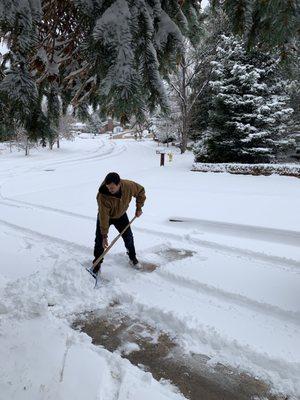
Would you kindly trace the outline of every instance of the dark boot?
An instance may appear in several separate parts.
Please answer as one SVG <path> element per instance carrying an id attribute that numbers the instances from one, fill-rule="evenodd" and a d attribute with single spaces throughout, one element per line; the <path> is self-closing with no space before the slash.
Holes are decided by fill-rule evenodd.
<path id="1" fill-rule="evenodd" d="M 127 254 L 129 258 L 132 265 L 135 266 L 139 264 L 139 262 L 135 255 L 133 256 L 130 255 L 128 251 Z"/>
<path id="2" fill-rule="evenodd" d="M 130 258 L 131 261 L 134 266 L 138 265 L 139 263 L 138 259 L 137 259 L 135 255 L 134 257 Z"/>

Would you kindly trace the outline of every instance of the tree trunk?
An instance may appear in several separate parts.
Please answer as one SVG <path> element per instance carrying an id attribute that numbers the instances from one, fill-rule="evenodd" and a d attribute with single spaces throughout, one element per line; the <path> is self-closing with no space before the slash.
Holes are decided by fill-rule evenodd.
<path id="1" fill-rule="evenodd" d="M 29 141 L 27 137 L 26 139 L 25 152 L 25 156 L 28 156 L 29 154 Z"/>
<path id="2" fill-rule="evenodd" d="M 180 146 L 181 154 L 182 154 L 186 151 L 187 145 L 188 128 L 187 119 L 187 93 L 186 74 L 187 70 L 186 72 L 187 67 L 186 66 L 185 58 L 184 56 L 181 64 L 182 72 L 182 85 L 181 90 L 182 100 L 181 104 L 182 120 L 182 124 L 181 141 Z"/>
<path id="3" fill-rule="evenodd" d="M 20 148 L 19 137 L 18 132 L 16 138 L 18 152 L 20 152 Z"/>
<path id="4" fill-rule="evenodd" d="M 180 146 L 181 154 L 185 153 L 185 152 L 187 148 L 188 134 L 186 124 L 183 128 L 181 138 L 181 142 Z"/>

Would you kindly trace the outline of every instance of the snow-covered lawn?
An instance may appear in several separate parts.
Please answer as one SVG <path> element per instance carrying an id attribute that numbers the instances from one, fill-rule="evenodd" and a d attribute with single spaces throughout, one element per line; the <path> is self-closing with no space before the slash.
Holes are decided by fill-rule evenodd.
<path id="1" fill-rule="evenodd" d="M 298 399 L 300 395 L 300 186 L 297 178 L 274 176 L 250 176 L 191 172 L 193 158 L 191 154 L 175 155 L 172 162 L 160 167 L 155 143 L 149 141 L 111 140 L 105 135 L 97 137 L 83 133 L 72 142 L 62 142 L 62 148 L 33 150 L 29 157 L 3 149 L 0 155 L 0 241 L 1 245 L 0 280 L 0 399 L 87 399 L 152 400 L 184 398 L 169 383 L 155 381 L 151 374 L 132 365 L 118 353 L 112 353 L 101 347 L 92 346 L 89 336 L 73 330 L 68 322 L 78 313 L 107 307 L 112 301 L 118 300 L 126 313 L 161 329 L 173 336 L 184 351 L 209 355 L 211 364 L 221 362 L 248 372 L 269 382 L 274 389 Z M 151 274 L 130 270 L 122 242 L 118 242 L 105 259 L 102 276 L 107 282 L 97 290 L 93 290 L 93 280 L 81 265 L 92 259 L 92 255 L 97 207 L 95 197 L 99 185 L 109 171 L 119 172 L 121 177 L 134 180 L 145 186 L 147 197 L 143 216 L 134 222 L 133 228 L 138 256 L 141 260 L 156 262 L 160 267 Z M 189 250 L 193 256 L 175 260 L 163 256 L 170 249 Z M 135 213 L 133 201 L 128 215 Z M 110 240 L 117 233 L 111 227 Z"/>

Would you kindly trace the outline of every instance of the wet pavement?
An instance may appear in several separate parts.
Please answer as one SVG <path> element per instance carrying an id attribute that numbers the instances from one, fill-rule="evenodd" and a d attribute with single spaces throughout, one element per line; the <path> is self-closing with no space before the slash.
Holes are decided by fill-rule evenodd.
<path id="1" fill-rule="evenodd" d="M 133 364 L 146 371 L 151 372 L 154 378 L 158 380 L 162 379 L 167 380 L 177 387 L 186 398 L 193 400 L 285 400 L 289 397 L 271 394 L 271 389 L 268 384 L 236 369 L 221 364 L 209 365 L 209 357 L 202 354 L 184 354 L 176 343 L 175 339 L 147 324 L 137 320 L 130 318 L 122 313 L 121 305 L 115 303 L 105 310 L 92 312 L 77 316 L 72 326 L 75 329 L 83 331 L 91 337 L 94 344 L 102 346 L 112 352 L 116 351 Z"/>

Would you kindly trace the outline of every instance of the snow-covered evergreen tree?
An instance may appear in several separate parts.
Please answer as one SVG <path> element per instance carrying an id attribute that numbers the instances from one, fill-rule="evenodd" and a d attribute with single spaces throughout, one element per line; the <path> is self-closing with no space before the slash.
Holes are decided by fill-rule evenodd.
<path id="1" fill-rule="evenodd" d="M 13 132 L 15 127 L 15 121 L 13 117 L 12 119 L 11 112 L 11 108 L 9 100 L 6 94 L 0 92 L 0 141 L 9 139 Z M 2 57 L 0 53 L 0 85 L 5 76 L 3 70 Z"/>
<path id="2" fill-rule="evenodd" d="M 283 74 L 289 78 L 290 84 L 288 90 L 290 98 L 290 105 L 294 110 L 293 117 L 290 123 L 290 128 L 292 131 L 300 133 L 300 67 L 299 69 L 300 61 L 300 48 L 298 48 L 298 52 L 295 56 L 292 62 L 287 65 L 284 65 Z"/>
<path id="3" fill-rule="evenodd" d="M 176 66 L 182 54 L 182 37 L 187 36 L 193 44 L 199 36 L 201 24 L 199 18 L 200 0 L 173 1 L 169 0 L 59 0 L 1 0 L 0 5 L 0 39 L 4 38 L 9 48 L 11 70 L 8 80 L 12 81 L 14 75 L 15 99 L 20 105 L 23 100 L 24 83 L 29 84 L 24 93 L 31 93 L 32 99 L 41 84 L 47 93 L 53 81 L 60 83 L 58 94 L 62 99 L 64 111 L 70 102 L 75 107 L 81 107 L 80 113 L 90 105 L 94 106 L 100 105 L 104 114 L 113 114 L 123 122 L 132 114 L 142 119 L 146 109 L 152 109 L 157 102 L 164 110 L 169 105 L 162 81 Z M 297 1 L 269 0 L 264 2 L 248 0 L 231 0 L 221 1 L 213 0 L 226 10 L 235 23 L 233 28 L 247 33 L 249 37 L 255 35 L 269 44 L 274 28 L 273 24 L 264 23 L 266 17 L 270 21 L 275 15 L 276 30 L 281 32 L 275 45 L 290 43 L 295 39 L 297 32 Z M 31 84 L 32 79 L 37 88 Z M 48 125 L 53 126 L 53 120 Z"/>
<path id="4" fill-rule="evenodd" d="M 22 64 L 23 65 L 12 66 L 5 71 L 5 75 L 3 79 L 0 83 L 0 92 L 8 98 L 16 114 L 19 118 L 21 120 L 28 116 L 37 97 L 37 90 L 36 85 L 26 65 Z"/>
<path id="5" fill-rule="evenodd" d="M 294 110 L 286 106 L 288 98 L 284 90 L 285 82 L 281 80 L 277 73 L 277 61 L 269 55 L 264 55 L 258 52 L 246 53 L 242 41 L 232 36 L 224 36 L 218 49 L 216 58 L 213 64 L 212 79 L 210 83 L 212 88 L 212 108 L 209 115 L 209 128 L 195 147 L 196 160 L 207 162 L 271 162 L 280 156 L 288 147 L 293 145 L 293 141 L 287 138 L 286 129 L 287 122 Z"/>
<path id="6" fill-rule="evenodd" d="M 59 94 L 63 99 L 64 103 L 68 102 L 77 107 L 82 104 L 100 105 L 102 113 L 114 115 L 123 122 L 131 115 L 140 115 L 141 120 L 146 109 L 153 109 L 158 102 L 164 110 L 169 106 L 162 79 L 175 65 L 181 53 L 183 35 L 189 35 L 195 39 L 199 26 L 198 16 L 200 5 L 199 1 L 189 0 L 183 3 L 170 1 L 153 0 L 109 0 L 105 2 L 86 0 L 6 0 L 0 4 L 0 37 L 4 35 L 12 55 L 18 60 L 30 58 L 30 66 L 38 84 L 43 84 L 47 92 L 47 84 L 55 81 L 60 82 Z"/>
<path id="7" fill-rule="evenodd" d="M 271 48 L 279 50 L 282 58 L 287 58 L 288 54 L 293 54 L 297 46 L 296 43 L 299 42 L 299 36 L 300 4 L 299 0 L 211 0 L 214 6 L 222 7 L 226 12 L 231 23 L 231 30 L 233 34 L 241 34 L 248 48 L 258 46 L 264 51 Z"/>

